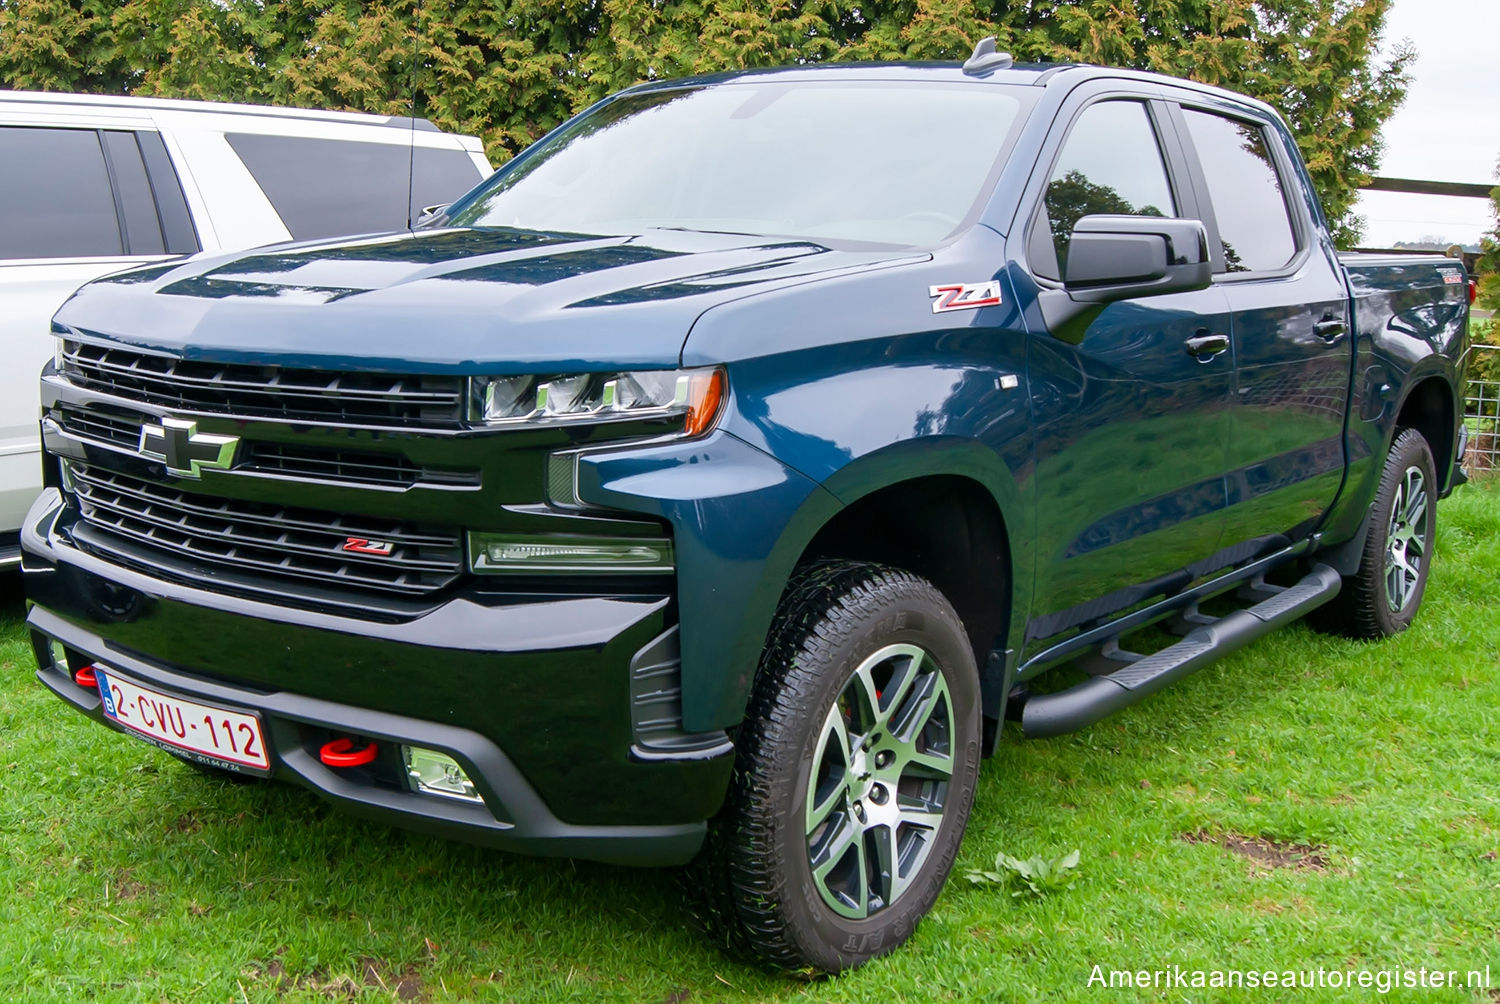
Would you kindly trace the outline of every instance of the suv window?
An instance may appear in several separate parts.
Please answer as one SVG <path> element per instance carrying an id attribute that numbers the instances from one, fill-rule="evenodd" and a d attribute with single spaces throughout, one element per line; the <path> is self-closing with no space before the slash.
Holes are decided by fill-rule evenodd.
<path id="1" fill-rule="evenodd" d="M 0 220 L 0 259 L 92 257 L 123 255 L 124 249 L 112 190 L 98 133 L 93 130 L 32 127 L 0 127 Z"/>
<path id="2" fill-rule="evenodd" d="M 1204 174 L 1217 223 L 1228 272 L 1272 270 L 1283 267 L 1296 252 L 1296 241 L 1283 190 L 1262 126 L 1195 109 L 1182 109 Z"/>
<path id="3" fill-rule="evenodd" d="M 361 142 L 258 134 L 226 134 L 226 138 L 273 206 L 294 239 L 301 240 L 404 229 L 424 206 L 451 202 L 483 179 L 468 154 L 460 150 L 412 149 L 409 145 Z M 408 170 L 413 176 L 408 187 Z"/>
<path id="4" fill-rule="evenodd" d="M 1081 217 L 1093 214 L 1176 216 L 1176 208 L 1159 142 L 1144 103 L 1114 99 L 1091 105 L 1075 120 L 1051 174 L 1043 201 L 1058 262 L 1055 273 L 1048 262 L 1041 263 L 1038 272 L 1056 279 L 1062 276 L 1073 227 Z"/>
<path id="5" fill-rule="evenodd" d="M 155 202 L 135 133 L 123 131 L 105 131 L 100 134 L 114 178 L 124 219 L 129 253 L 133 255 L 159 255 L 165 253 L 165 245 Z"/>

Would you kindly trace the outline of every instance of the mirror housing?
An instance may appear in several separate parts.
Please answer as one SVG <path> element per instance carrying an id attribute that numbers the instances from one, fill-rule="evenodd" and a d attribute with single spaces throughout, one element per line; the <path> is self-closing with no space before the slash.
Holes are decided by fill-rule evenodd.
<path id="1" fill-rule="evenodd" d="M 1063 283 L 1071 300 L 1082 303 L 1103 304 L 1123 299 L 1205 289 L 1212 283 L 1212 267 L 1205 224 L 1197 220 L 1141 216 L 1096 214 L 1080 218 L 1074 226 L 1067 254 Z"/>
<path id="2" fill-rule="evenodd" d="M 1044 323 L 1054 337 L 1078 345 L 1104 306 L 1120 300 L 1205 289 L 1212 284 L 1213 269 L 1205 225 L 1199 220 L 1146 216 L 1096 214 L 1079 218 L 1073 229 L 1064 267 L 1063 288 L 1043 288 L 1037 296 Z"/>
<path id="3" fill-rule="evenodd" d="M 446 211 L 452 203 L 442 203 L 423 207 L 413 225 L 413 229 L 425 229 L 437 227 L 443 225 L 447 219 Z"/>

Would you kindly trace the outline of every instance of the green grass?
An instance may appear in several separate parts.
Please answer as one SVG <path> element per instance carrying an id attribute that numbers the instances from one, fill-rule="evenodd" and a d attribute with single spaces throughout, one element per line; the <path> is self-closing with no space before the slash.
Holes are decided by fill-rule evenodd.
<path id="1" fill-rule="evenodd" d="M 1440 507 L 1440 555 L 1422 614 L 1408 634 L 1381 644 L 1356 644 L 1295 627 L 1269 638 L 1118 717 L 1070 738 L 1006 745 L 985 767 L 971 828 L 956 870 L 990 866 L 998 850 L 1022 858 L 1083 850 L 1076 884 L 1041 898 L 1012 898 L 1006 890 L 954 881 L 904 950 L 835 981 L 784 981 L 728 960 L 687 920 L 674 874 L 519 858 L 408 834 L 340 815 L 298 788 L 236 785 L 202 777 L 155 750 L 95 726 L 68 710 L 34 681 L 13 588 L 0 611 L 0 1001 L 152 1001 L 389 1000 L 402 990 L 433 1000 L 585 1001 L 1272 1000 L 1369 999 L 1375 992 L 1131 991 L 1089 988 L 1090 968 L 1435 967 L 1500 969 L 1500 488 L 1467 488 Z M 1242 836 L 1310 846 L 1322 864 L 1271 868 L 1228 846 Z M 1490 1001 L 1476 990 L 1388 994 L 1388 1000 Z"/>

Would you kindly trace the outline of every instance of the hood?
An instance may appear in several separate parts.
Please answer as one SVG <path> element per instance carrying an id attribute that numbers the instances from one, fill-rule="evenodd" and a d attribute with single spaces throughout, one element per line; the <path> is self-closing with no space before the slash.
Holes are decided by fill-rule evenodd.
<path id="1" fill-rule="evenodd" d="M 204 256 L 122 272 L 86 285 L 59 311 L 55 323 L 80 334 L 201 359 L 352 370 L 477 373 L 676 365 L 687 335 L 697 317 L 716 304 L 823 275 L 858 270 L 899 259 L 927 260 L 925 251 L 840 250 L 798 239 L 654 230 L 640 235 L 602 237 L 488 229 L 433 231 L 331 242 L 278 245 L 240 254 Z"/>

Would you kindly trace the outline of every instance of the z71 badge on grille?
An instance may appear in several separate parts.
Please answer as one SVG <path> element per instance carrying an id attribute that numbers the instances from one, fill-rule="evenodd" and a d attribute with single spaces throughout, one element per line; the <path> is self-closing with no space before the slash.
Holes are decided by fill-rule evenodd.
<path id="1" fill-rule="evenodd" d="M 392 556 L 394 549 L 394 542 L 357 537 L 348 537 L 341 548 L 343 551 L 385 557 Z"/>
<path id="2" fill-rule="evenodd" d="M 996 279 L 983 282 L 936 285 L 929 287 L 929 296 L 937 298 L 932 306 L 933 313 L 996 305 L 1001 304 L 1000 284 Z"/>
<path id="3" fill-rule="evenodd" d="M 143 424 L 138 451 L 142 456 L 163 461 L 170 473 L 189 478 L 199 478 L 204 468 L 227 469 L 232 465 L 239 443 L 238 437 L 198 433 L 196 421 L 164 417 L 159 424 Z"/>

